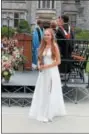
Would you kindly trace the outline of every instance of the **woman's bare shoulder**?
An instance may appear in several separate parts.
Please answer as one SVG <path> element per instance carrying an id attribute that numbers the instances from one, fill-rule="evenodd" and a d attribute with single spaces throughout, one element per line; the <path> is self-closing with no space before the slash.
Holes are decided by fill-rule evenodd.
<path id="1" fill-rule="evenodd" d="M 59 49 L 58 45 L 55 41 L 54 44 L 54 45 L 56 49 Z"/>

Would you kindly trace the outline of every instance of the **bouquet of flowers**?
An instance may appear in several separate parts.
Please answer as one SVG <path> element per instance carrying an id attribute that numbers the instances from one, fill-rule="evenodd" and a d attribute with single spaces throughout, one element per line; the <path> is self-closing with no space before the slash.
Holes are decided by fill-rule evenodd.
<path id="1" fill-rule="evenodd" d="M 1 61 L 2 65 L 1 76 L 3 80 L 3 77 L 5 81 L 8 82 L 9 82 L 11 75 L 15 74 L 14 73 L 13 64 L 12 63 L 11 56 L 10 56 L 7 54 L 3 54 L 2 56 L 2 60 Z"/>
<path id="2" fill-rule="evenodd" d="M 14 47 L 14 49 L 12 55 L 12 59 L 13 65 L 15 69 L 18 69 L 20 65 L 22 65 L 26 62 L 26 58 L 23 54 L 23 48 Z"/>
<path id="3" fill-rule="evenodd" d="M 24 64 L 26 62 L 26 58 L 23 54 L 23 48 L 20 48 L 17 46 L 16 45 L 14 41 L 15 40 L 9 40 L 9 44 L 8 44 L 6 49 L 2 49 L 2 56 L 1 61 L 2 65 L 2 69 L 0 70 L 2 70 L 1 75 L 3 80 L 3 77 L 5 81 L 9 82 L 11 75 L 14 74 L 14 70 L 17 69 L 18 71 L 19 66 Z"/>

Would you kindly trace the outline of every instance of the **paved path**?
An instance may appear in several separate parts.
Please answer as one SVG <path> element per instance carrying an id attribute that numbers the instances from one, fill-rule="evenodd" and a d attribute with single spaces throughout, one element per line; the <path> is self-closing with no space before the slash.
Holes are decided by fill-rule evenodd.
<path id="1" fill-rule="evenodd" d="M 65 103 L 67 112 L 67 116 L 63 117 L 59 117 L 54 119 L 53 122 L 47 123 L 37 122 L 39 121 L 29 119 L 28 117 L 29 107 L 9 107 L 3 106 L 2 109 L 2 132 L 5 133 L 89 133 L 89 100 L 82 102 L 78 104 L 75 104 L 68 102 Z"/>

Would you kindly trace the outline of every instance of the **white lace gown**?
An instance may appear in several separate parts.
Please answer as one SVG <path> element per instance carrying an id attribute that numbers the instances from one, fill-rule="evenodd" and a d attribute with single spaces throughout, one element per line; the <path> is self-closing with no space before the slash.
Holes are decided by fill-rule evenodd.
<path id="1" fill-rule="evenodd" d="M 35 90 L 33 96 L 32 102 L 29 113 L 29 117 L 37 120 L 42 121 L 49 120 L 56 116 L 62 116 L 66 115 L 65 107 L 63 97 L 62 88 L 61 84 L 60 75 L 58 69 L 58 67 L 56 66 L 49 69 L 46 69 L 41 72 L 39 72 L 39 74 L 36 84 Z M 43 54 L 44 64 L 51 64 L 53 61 L 51 57 L 51 49 L 48 49 L 46 55 L 45 54 L 45 50 Z"/>

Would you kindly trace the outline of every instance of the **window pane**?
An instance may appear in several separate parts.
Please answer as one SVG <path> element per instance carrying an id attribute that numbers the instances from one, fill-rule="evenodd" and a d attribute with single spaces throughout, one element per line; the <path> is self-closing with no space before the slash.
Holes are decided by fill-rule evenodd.
<path id="1" fill-rule="evenodd" d="M 14 18 L 19 18 L 19 13 L 14 13 Z"/>
<path id="2" fill-rule="evenodd" d="M 52 8 L 54 8 L 54 0 L 52 0 Z"/>
<path id="3" fill-rule="evenodd" d="M 18 27 L 19 20 L 18 19 L 14 19 L 14 27 Z"/>
<path id="4" fill-rule="evenodd" d="M 42 7 L 45 8 L 46 8 L 46 0 L 43 0 L 42 3 Z"/>
<path id="5" fill-rule="evenodd" d="M 41 1 L 39 0 L 38 3 L 38 8 L 40 8 Z"/>
<path id="6" fill-rule="evenodd" d="M 50 0 L 48 0 L 47 3 L 47 8 L 50 8 Z"/>

